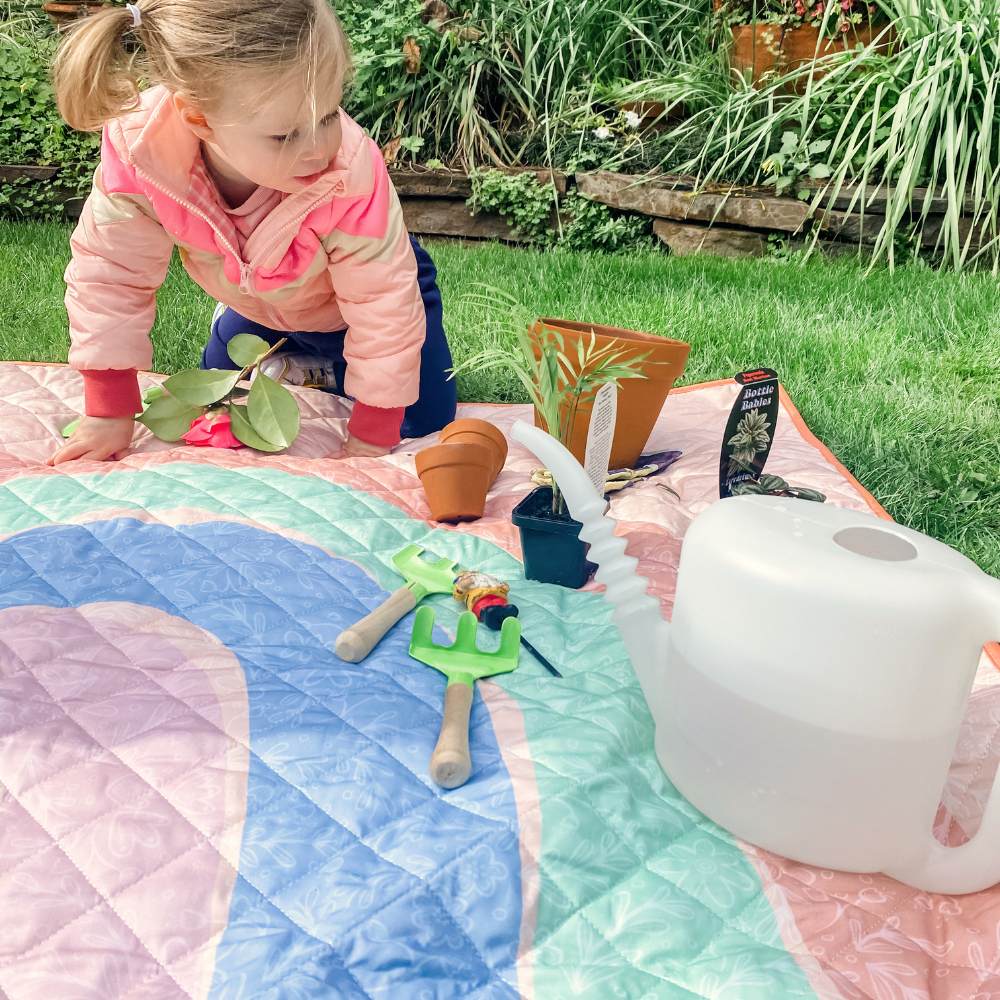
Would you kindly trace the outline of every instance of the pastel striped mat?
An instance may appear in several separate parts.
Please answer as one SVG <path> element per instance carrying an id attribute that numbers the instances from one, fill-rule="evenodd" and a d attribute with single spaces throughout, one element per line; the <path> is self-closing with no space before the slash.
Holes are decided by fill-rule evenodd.
<path id="1" fill-rule="evenodd" d="M 144 433 L 118 463 L 43 464 L 82 405 L 81 380 L 66 367 L 0 363 L 0 1000 L 375 1000 L 571 1000 L 798 1000 L 983 1000 L 1000 995 L 1000 890 L 953 898 L 918 892 L 881 876 L 849 875 L 797 865 L 736 841 L 692 808 L 667 781 L 653 754 L 651 718 L 598 584 L 573 592 L 524 580 L 509 511 L 528 490 L 534 458 L 514 444 L 480 521 L 448 528 L 431 523 L 412 457 L 428 440 L 406 442 L 387 458 L 327 461 L 346 425 L 347 404 L 318 392 L 302 390 L 303 432 L 290 453 L 274 456 L 164 445 Z M 333 653 L 336 636 L 399 585 L 390 557 L 410 541 L 510 582 L 527 637 L 565 674 L 557 681 L 526 655 L 517 671 L 478 684 L 472 715 L 473 778 L 460 789 L 441 791 L 426 769 L 440 723 L 445 679 L 407 656 L 412 616 L 403 619 L 363 664 L 344 664 Z M 647 450 L 684 452 L 665 474 L 615 495 L 612 512 L 668 617 L 685 527 L 717 496 L 718 449 L 736 384 L 723 381 L 671 393 Z M 953 845 L 975 833 L 1000 752 L 1000 675 L 984 657 L 938 816 L 936 834 Z M 885 514 L 809 432 L 786 396 L 768 471 L 824 491 L 834 504 Z M 506 431 L 527 408 L 465 405 L 460 415 L 484 417 Z M 446 595 L 429 598 L 445 631 L 453 629 L 460 607 Z"/>

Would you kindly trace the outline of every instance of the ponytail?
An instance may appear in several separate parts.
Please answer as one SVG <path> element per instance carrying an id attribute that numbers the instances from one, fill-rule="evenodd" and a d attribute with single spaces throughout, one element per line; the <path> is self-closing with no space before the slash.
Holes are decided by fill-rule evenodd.
<path id="1" fill-rule="evenodd" d="M 160 83 L 175 93 L 185 93 L 205 109 L 217 101 L 236 71 L 252 70 L 258 79 L 278 80 L 276 75 L 298 70 L 306 102 L 316 108 L 317 71 L 322 67 L 344 78 L 352 69 L 350 47 L 328 0 L 142 0 L 141 25 L 133 28 L 133 14 L 125 7 L 107 8 L 77 21 L 61 44 L 53 68 L 58 108 L 71 127 L 84 131 L 98 131 L 109 120 L 140 108 L 139 75 L 151 85 Z M 133 38 L 141 42 L 141 52 L 128 53 L 125 40 Z"/>
<path id="2" fill-rule="evenodd" d="M 137 109 L 141 100 L 134 59 L 125 49 L 125 36 L 133 30 L 133 16 L 124 6 L 106 9 L 80 19 L 70 28 L 57 53 L 53 66 L 53 75 L 59 111 L 70 126 L 81 131 L 100 131 L 106 121 Z"/>

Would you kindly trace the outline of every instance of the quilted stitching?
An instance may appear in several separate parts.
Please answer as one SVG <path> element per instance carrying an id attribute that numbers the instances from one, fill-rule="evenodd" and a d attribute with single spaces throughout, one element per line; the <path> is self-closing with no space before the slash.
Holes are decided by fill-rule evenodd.
<path id="1" fill-rule="evenodd" d="M 565 652 L 566 661 L 572 662 L 574 655 L 587 655 L 596 670 L 593 677 L 601 696 L 595 701 L 593 691 L 556 688 L 536 676 L 520 678 L 514 674 L 510 680 L 525 685 L 525 697 L 519 698 L 527 714 L 531 715 L 533 698 L 541 711 L 560 713 L 574 728 L 573 738 L 587 737 L 586 722 L 581 729 L 580 709 L 584 707 L 596 718 L 594 736 L 607 743 L 614 718 L 629 746 L 636 751 L 630 762 L 640 766 L 632 775 L 643 774 L 642 767 L 655 779 L 659 773 L 657 764 L 650 767 L 649 723 L 630 668 L 624 659 L 617 636 L 607 623 L 607 607 L 595 598 L 587 598 L 587 607 L 581 606 L 579 596 L 569 600 L 562 597 L 553 607 L 551 601 L 534 602 L 530 587 L 524 585 L 528 600 L 519 596 L 524 620 L 538 625 L 538 618 L 559 629 L 557 633 L 564 642 L 567 634 L 572 637 Z M 254 480 L 270 489 L 252 503 L 241 500 L 237 485 L 229 485 L 220 495 L 219 484 L 231 474 L 216 476 L 191 467 L 161 466 L 155 470 L 124 476 L 86 477 L 86 485 L 118 505 L 129 495 L 134 498 L 154 489 L 152 482 L 145 486 L 148 477 L 155 477 L 157 490 L 162 490 L 161 481 L 165 473 L 171 481 L 189 480 L 185 485 L 195 485 L 199 495 L 193 504 L 189 491 L 186 495 L 187 504 L 238 512 L 249 518 L 263 507 L 270 512 L 275 511 L 277 498 L 270 492 L 287 485 L 270 470 L 254 470 Z M 369 499 L 328 484 L 304 483 L 296 478 L 295 508 L 286 504 L 290 497 L 284 496 L 283 518 L 337 551 L 344 552 L 345 541 L 360 549 L 366 520 L 375 514 L 379 505 Z M 595 934 L 593 918 L 571 912 L 562 912 L 551 927 L 545 927 L 544 913 L 540 915 L 540 933 L 536 942 L 538 965 L 550 964 L 558 970 L 560 962 L 558 954 L 549 956 L 556 939 L 562 941 L 583 920 Z M 375 554 L 380 558 L 373 568 L 385 575 L 389 556 L 403 543 L 398 532 L 401 528 L 419 540 L 429 534 L 424 526 L 393 518 L 390 511 L 389 537 Z M 633 865 L 641 855 L 627 849 L 618 876 L 577 902 L 582 906 L 598 908 L 602 899 L 614 896 L 634 872 Z M 604 976 L 588 976 L 586 968 L 599 969 L 599 964 L 592 955 L 574 948 L 572 954 L 578 969 L 573 985 L 603 989 Z M 550 871 L 554 859 L 544 850 L 540 868 L 543 879 L 543 899 L 548 906 L 559 898 L 566 898 L 560 886 L 561 873 Z M 567 779 L 585 792 L 577 803 L 581 808 L 587 797 L 585 781 L 565 769 L 580 762 L 579 753 L 559 754 L 559 766 L 550 772 L 558 778 L 562 790 Z M 661 995 L 677 995 L 675 985 L 662 975 L 638 973 L 636 977 L 641 981 L 644 976 Z M 510 558 L 497 552 L 492 559 L 503 565 L 493 570 L 510 579 L 516 579 L 517 573 Z M 540 788 L 545 797 L 546 754 L 542 752 L 536 757 L 535 766 Z M 348 550 L 347 554 L 371 567 L 373 562 L 370 552 Z M 609 803 L 597 815 L 601 824 L 614 817 L 614 806 Z M 609 835 L 623 845 L 622 832 L 630 839 L 627 828 L 616 830 L 611 826 Z M 462 537 L 449 533 L 447 554 L 454 555 L 454 542 L 464 542 Z M 350 506 L 357 516 L 364 508 L 365 514 L 361 522 L 353 521 L 345 506 Z M 426 542 L 432 549 L 442 550 L 441 537 L 435 537 Z M 165 506 L 172 506 L 182 498 L 175 495 L 162 500 L 157 500 Z M 105 598 L 110 595 L 95 592 L 86 594 L 88 600 Z M 620 710 L 614 707 L 616 696 L 620 696 L 626 691 Z M 595 648 L 605 651 L 593 662 L 592 652 Z M 594 620 L 595 610 L 602 624 L 595 629 Z M 653 833 L 640 827 L 642 834 L 647 840 Z M 613 975 L 622 968 L 616 959 Z M 557 795 L 547 800 L 550 805 L 557 803 Z M 340 513 L 333 525 L 335 507 Z M 83 504 L 78 500 L 71 505 L 78 508 Z M 608 939 L 602 938 L 605 948 L 609 947 Z M 674 817 L 672 809 L 662 810 Z M 192 575 L 197 575 L 197 568 L 192 566 Z M 634 720 L 631 725 L 625 724 L 630 717 Z M 504 686 L 511 687 L 511 683 L 505 679 Z"/>
<path id="2" fill-rule="evenodd" d="M 42 575 L 52 575 L 60 562 L 68 558 L 70 554 L 66 551 L 60 551 L 58 544 L 49 548 L 44 556 L 39 560 L 32 560 L 37 563 L 41 562 Z M 129 562 L 141 561 L 143 554 L 140 550 L 134 550 L 128 553 L 131 558 L 122 563 L 120 569 L 116 571 L 117 585 L 115 589 L 116 594 L 120 594 L 123 588 L 127 592 L 134 582 L 126 571 L 129 567 Z M 82 594 L 77 596 L 76 604 L 85 600 L 89 602 L 113 596 L 108 592 L 98 589 L 88 588 L 86 581 L 83 581 L 84 590 Z M 274 885 L 267 890 L 266 894 L 273 903 L 284 889 L 293 882 L 306 877 L 311 873 L 307 870 L 301 873 L 299 877 L 282 886 Z M 192 555 L 186 555 L 182 561 L 191 568 L 191 572 L 202 577 L 206 576 L 208 572 L 205 568 L 198 566 Z M 490 767 L 489 755 L 486 746 L 479 746 L 476 751 L 481 766 Z M 469 844 L 453 859 L 453 863 L 458 863 L 465 854 L 477 851 L 478 844 L 474 842 Z M 255 813 L 250 809 L 244 837 L 245 847 L 247 842 L 246 831 L 251 829 Z M 257 589 L 261 597 L 270 602 L 274 596 L 265 596 L 254 581 L 248 580 L 251 586 Z M 242 653 L 250 665 L 255 663 L 255 658 L 247 656 L 245 649 Z M 259 762 L 269 767 L 259 755 L 255 754 L 253 759 L 255 763 Z M 223 550 L 222 555 L 233 555 L 238 558 L 240 554 L 234 550 L 228 553 Z M 15 545 L 23 540 L 26 536 L 18 536 L 14 541 Z M 408 729 L 401 728 L 396 731 L 397 734 L 405 734 Z M 255 636 L 258 641 L 266 637 L 266 633 Z M 271 666 L 272 674 L 276 678 L 280 675 L 280 671 L 275 672 Z M 170 601 L 168 605 L 177 611 L 177 605 Z M 294 788 L 287 796 L 293 797 L 297 794 Z M 157 581 L 150 575 L 149 581 L 155 585 Z M 236 617 L 239 618 L 239 609 L 235 608 Z M 206 606 L 203 601 L 200 605 L 203 611 Z M 426 761 L 421 761 L 422 766 L 426 768 Z M 440 914 L 447 920 L 443 909 Z M 370 919 L 373 914 L 369 914 L 365 919 Z M 311 629 L 306 630 L 311 633 L 315 631 Z M 250 625 L 249 621 L 241 623 Z M 315 639 L 315 633 L 310 637 Z M 244 577 L 241 572 L 240 577 Z"/>
<path id="3" fill-rule="evenodd" d="M 540 649 L 564 664 L 586 663 L 587 673 L 573 673 L 565 690 L 532 673 L 519 672 L 499 682 L 516 696 L 525 713 L 546 822 L 540 864 L 545 885 L 535 952 L 536 990 L 544 984 L 544 1000 L 558 994 L 605 997 L 609 988 L 628 996 L 784 997 L 813 994 L 787 961 L 770 908 L 759 894 L 736 892 L 752 868 L 734 870 L 734 890 L 726 899 L 718 898 L 718 886 L 690 884 L 702 845 L 731 865 L 733 847 L 728 838 L 696 813 L 665 783 L 651 754 L 649 720 L 604 608 L 577 594 L 558 602 L 517 580 L 522 617 Z M 159 481 L 116 475 L 117 484 L 100 485 L 87 476 L 87 486 L 117 505 L 166 511 L 173 505 L 203 508 L 279 530 L 291 525 L 333 551 L 353 559 L 386 584 L 393 580 L 387 556 L 407 540 L 421 541 L 447 554 L 483 559 L 484 546 L 433 533 L 405 519 L 420 503 L 401 511 L 327 483 L 285 487 L 278 469 L 301 474 L 309 465 L 301 460 L 214 470 L 150 456 L 145 472 Z M 63 475 L 52 474 L 46 483 L 49 506 L 42 495 L 19 484 L 0 504 L 0 515 L 10 531 L 40 523 L 35 504 L 56 520 L 94 509 L 99 500 L 75 486 L 50 492 Z M 605 839 L 612 850 L 612 869 L 591 885 L 562 856 L 571 837 L 600 854 Z M 664 907 L 687 910 L 666 929 L 680 935 L 704 924 L 702 941 L 678 939 L 672 947 L 659 947 L 665 932 L 654 929 Z M 866 916 L 864 927 L 883 928 L 914 894 L 910 893 L 887 908 L 850 904 Z M 557 831 L 559 812 L 588 816 L 586 836 Z M 488 552 L 491 571 L 515 581 L 513 560 Z M 587 753 L 586 740 L 607 748 L 620 741 L 611 753 Z M 233 484 L 232 476 L 257 482 L 252 494 Z M 372 483 L 391 483 L 373 462 Z M 750 940 L 771 950 L 773 962 L 765 951 L 747 952 Z M 638 909 L 623 898 L 632 894 L 646 902 Z M 370 521 L 383 519 L 373 545 Z M 863 994 L 843 980 L 845 996 Z M 263 516 L 265 495 L 275 517 Z M 286 497 L 258 493 L 262 486 Z M 448 602 L 437 602 L 440 618 Z M 621 972 L 631 970 L 625 986 Z"/>

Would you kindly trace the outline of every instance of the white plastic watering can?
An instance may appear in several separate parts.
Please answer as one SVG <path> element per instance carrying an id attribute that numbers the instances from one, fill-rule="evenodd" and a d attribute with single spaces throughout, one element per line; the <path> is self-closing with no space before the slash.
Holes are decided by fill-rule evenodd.
<path id="1" fill-rule="evenodd" d="M 693 805 L 737 836 L 783 856 L 820 867 L 859 872 L 880 871 L 922 890 L 956 895 L 976 891 L 1000 882 L 1000 794 L 991 795 L 979 832 L 962 847 L 943 847 L 931 830 L 984 643 L 1000 637 L 1000 583 L 940 541 L 870 515 L 809 501 L 758 496 L 721 500 L 697 517 L 684 537 L 671 626 L 665 623 L 615 528 L 604 503 L 573 456 L 548 434 L 518 421 L 511 436 L 534 452 L 559 482 L 597 571 L 656 724 L 655 751 L 669 778 Z"/>

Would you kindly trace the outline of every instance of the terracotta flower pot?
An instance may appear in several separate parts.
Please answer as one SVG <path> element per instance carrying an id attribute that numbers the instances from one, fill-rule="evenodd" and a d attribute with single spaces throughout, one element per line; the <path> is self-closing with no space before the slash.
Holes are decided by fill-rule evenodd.
<path id="1" fill-rule="evenodd" d="M 681 341 L 630 330 L 558 319 L 541 319 L 543 326 L 563 333 L 568 347 L 582 337 L 594 332 L 597 347 L 607 347 L 618 341 L 617 349 L 626 351 L 622 361 L 650 352 L 641 369 L 647 377 L 621 380 L 618 398 L 617 421 L 608 468 L 632 468 L 639 458 L 673 384 L 683 372 L 691 345 Z M 587 402 L 579 406 L 572 437 L 567 446 L 580 463 L 584 463 L 591 408 Z M 545 427 L 536 409 L 535 420 L 537 426 Z"/>
<path id="2" fill-rule="evenodd" d="M 66 26 L 75 22 L 78 17 L 83 17 L 105 8 L 106 4 L 97 0 L 59 0 L 59 2 L 42 3 L 42 8 L 56 27 Z"/>
<path id="3" fill-rule="evenodd" d="M 621 105 L 619 110 L 625 112 L 633 112 L 640 117 L 639 131 L 645 131 L 654 126 L 661 128 L 668 124 L 688 117 L 686 105 L 682 102 L 675 102 L 668 109 L 665 103 L 656 101 L 634 101 Z"/>
<path id="4" fill-rule="evenodd" d="M 490 449 L 474 443 L 447 443 L 426 448 L 415 456 L 416 468 L 426 493 L 434 521 L 453 522 L 477 520 L 483 515 L 487 493 L 492 481 L 493 455 Z"/>
<path id="5" fill-rule="evenodd" d="M 859 46 L 872 47 L 873 38 L 884 35 L 873 50 L 880 54 L 891 53 L 896 40 L 894 32 L 884 33 L 884 28 L 865 25 L 852 29 L 835 39 L 820 36 L 819 26 L 807 25 L 786 29 L 778 25 L 764 24 L 750 24 L 733 28 L 730 50 L 730 63 L 733 73 L 745 77 L 749 70 L 753 86 L 758 86 L 765 74 L 773 72 L 780 76 L 807 65 L 815 58 L 819 59 Z M 804 92 L 807 80 L 801 79 L 789 85 L 789 92 Z M 827 74 L 819 68 L 813 76 L 817 79 Z"/>
<path id="6" fill-rule="evenodd" d="M 439 444 L 454 443 L 468 443 L 480 445 L 490 451 L 493 457 L 491 485 L 503 467 L 508 453 L 507 440 L 501 431 L 487 421 L 474 418 L 465 418 L 454 421 L 441 430 L 439 437 Z"/>

